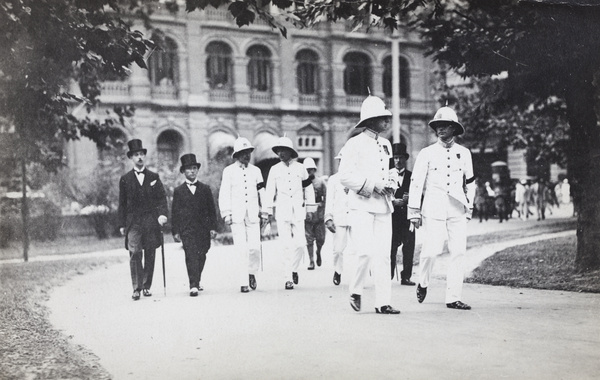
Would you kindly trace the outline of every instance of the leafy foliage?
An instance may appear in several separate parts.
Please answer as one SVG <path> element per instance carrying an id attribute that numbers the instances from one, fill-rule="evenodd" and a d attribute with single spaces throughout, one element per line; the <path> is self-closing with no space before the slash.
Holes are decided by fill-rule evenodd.
<path id="1" fill-rule="evenodd" d="M 123 77 L 129 74 L 129 66 L 134 62 L 144 68 L 144 53 L 153 44 L 144 38 L 141 32 L 131 30 L 129 24 L 120 18 L 124 11 L 131 11 L 140 5 L 135 1 L 120 2 L 113 0 L 80 1 L 72 0 L 10 0 L 0 3 L 0 49 L 3 53 L 0 57 L 0 113 L 10 124 L 14 125 L 18 144 L 12 148 L 12 156 L 43 164 L 47 169 L 55 170 L 63 163 L 63 140 L 72 140 L 85 136 L 103 146 L 115 121 L 113 117 L 103 120 L 77 117 L 70 112 L 71 108 L 79 103 L 89 111 L 97 104 L 100 93 L 100 78 L 104 75 Z M 79 84 L 80 96 L 70 92 L 74 81 Z"/>

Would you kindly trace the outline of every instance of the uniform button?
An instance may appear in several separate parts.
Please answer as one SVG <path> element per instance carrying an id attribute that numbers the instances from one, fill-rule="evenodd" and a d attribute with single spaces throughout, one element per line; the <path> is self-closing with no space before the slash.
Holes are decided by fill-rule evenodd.
<path id="1" fill-rule="evenodd" d="M 447 183 L 448 187 L 450 184 L 451 183 Z"/>
<path id="2" fill-rule="evenodd" d="M 450 165 L 446 166 L 449 168 L 450 168 Z"/>

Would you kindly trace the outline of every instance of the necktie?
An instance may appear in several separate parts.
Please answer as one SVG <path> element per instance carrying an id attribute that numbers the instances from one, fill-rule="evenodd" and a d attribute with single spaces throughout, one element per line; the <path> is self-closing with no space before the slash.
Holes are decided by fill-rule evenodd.
<path id="1" fill-rule="evenodd" d="M 187 182 L 188 186 L 197 186 L 197 182 L 192 183 L 188 182 L 188 184 Z"/>

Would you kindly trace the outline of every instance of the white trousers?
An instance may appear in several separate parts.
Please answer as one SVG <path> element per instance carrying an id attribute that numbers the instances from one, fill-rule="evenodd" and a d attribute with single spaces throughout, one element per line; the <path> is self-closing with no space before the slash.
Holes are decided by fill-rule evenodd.
<path id="1" fill-rule="evenodd" d="M 448 239 L 448 247 L 450 254 L 450 260 L 446 280 L 447 285 L 445 298 L 446 303 L 450 303 L 461 300 L 462 291 L 464 276 L 464 259 L 466 252 L 466 235 L 467 220 L 466 215 L 460 216 L 450 217 L 445 220 L 439 220 L 423 217 L 423 221 L 422 230 L 424 234 L 422 240 L 423 242 L 420 257 L 420 268 L 419 283 L 421 287 L 428 287 L 430 280 L 436 257 L 442 253 L 446 236 Z"/>
<path id="2" fill-rule="evenodd" d="M 248 286 L 249 282 L 249 274 L 254 274 L 258 271 L 260 263 L 260 251 L 261 247 L 260 236 L 260 225 L 258 222 L 254 223 L 249 222 L 247 216 L 242 223 L 235 223 L 231 224 L 232 235 L 237 257 L 236 264 L 236 271 L 238 275 L 239 283 L 243 286 Z"/>
<path id="3" fill-rule="evenodd" d="M 333 248 L 333 264 L 335 272 L 342 274 L 343 266 L 343 253 L 347 246 L 350 228 L 349 226 L 336 226 L 336 232 L 331 234 L 333 236 L 333 240 L 332 244 Z"/>
<path id="4" fill-rule="evenodd" d="M 285 271 L 285 281 L 292 281 L 292 272 L 297 272 L 306 248 L 306 240 L 305 235 L 304 220 L 300 220 L 298 221 L 277 221 L 277 227 L 280 241 L 283 247 L 283 256 Z"/>
<path id="5" fill-rule="evenodd" d="M 350 235 L 358 260 L 358 264 L 356 272 L 350 279 L 349 289 L 351 294 L 362 294 L 365 282 L 371 269 L 375 288 L 375 307 L 390 305 L 391 298 L 391 279 L 389 274 L 392 226 L 391 228 L 391 214 L 371 213 L 359 210 L 351 210 L 348 215 L 351 228 Z"/>

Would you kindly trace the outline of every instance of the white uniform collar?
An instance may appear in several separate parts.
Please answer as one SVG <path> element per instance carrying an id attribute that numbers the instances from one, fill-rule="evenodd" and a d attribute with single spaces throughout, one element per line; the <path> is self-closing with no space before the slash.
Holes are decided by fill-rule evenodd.
<path id="1" fill-rule="evenodd" d="M 369 129 L 366 129 L 362 132 L 369 137 L 370 137 L 376 140 L 378 139 L 379 133 L 377 133 Z"/>
<path id="2" fill-rule="evenodd" d="M 438 139 L 438 143 L 443 147 L 447 149 L 451 148 L 455 143 L 455 141 L 453 137 L 449 142 L 445 142 L 440 139 Z"/>

